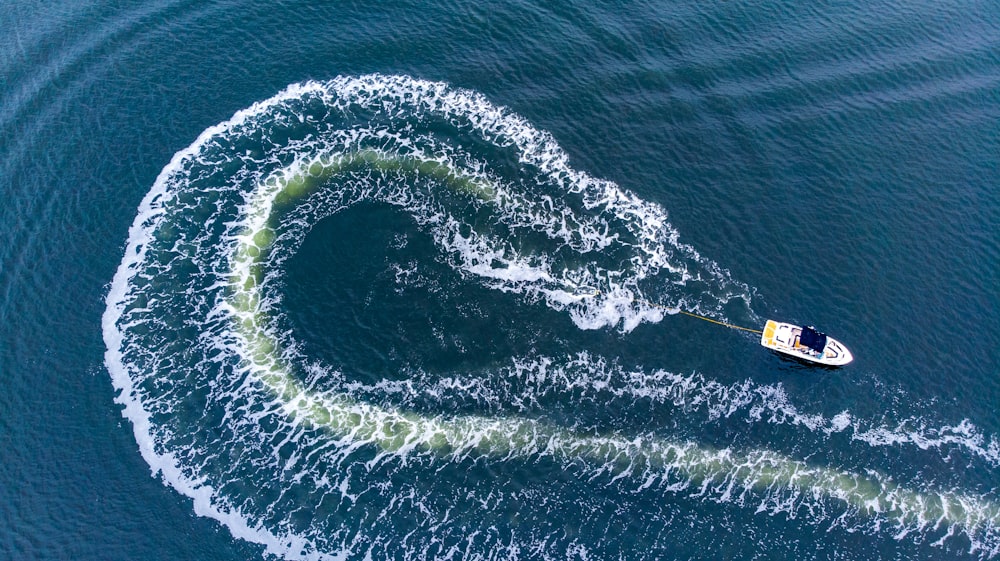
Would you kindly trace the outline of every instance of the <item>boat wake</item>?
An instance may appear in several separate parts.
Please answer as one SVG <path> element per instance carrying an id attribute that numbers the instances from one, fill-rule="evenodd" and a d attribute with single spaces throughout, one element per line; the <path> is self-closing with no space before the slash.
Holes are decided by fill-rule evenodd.
<path id="1" fill-rule="evenodd" d="M 614 185 L 570 168 L 566 155 L 549 135 L 475 93 L 408 77 L 374 75 L 295 85 L 209 129 L 170 162 L 140 206 L 124 257 L 109 292 L 104 320 L 106 362 L 145 459 L 173 488 L 193 499 L 196 513 L 222 521 L 233 534 L 288 559 L 414 556 L 491 558 L 498 551 L 564 558 L 569 551 L 587 550 L 599 557 L 636 554 L 608 535 L 619 510 L 642 512 L 657 523 L 646 531 L 654 542 L 673 517 L 661 496 L 783 515 L 815 524 L 925 541 L 990 557 L 1000 552 L 1000 508 L 992 497 L 919 483 L 906 487 L 883 473 L 817 465 L 761 446 L 712 446 L 661 428 L 612 429 L 585 421 L 561 423 L 541 412 L 551 400 L 569 409 L 611 398 L 643 399 L 663 409 L 699 412 L 706 423 L 739 415 L 748 422 L 793 426 L 824 434 L 846 434 L 873 447 L 955 448 L 992 466 L 998 465 L 998 445 L 970 423 L 918 430 L 867 423 L 846 411 L 831 417 L 801 412 L 778 386 L 720 384 L 702 375 L 626 369 L 585 351 L 559 357 L 519 357 L 486 379 L 469 374 L 443 376 L 414 371 L 410 377 L 367 384 L 306 355 L 283 319 L 286 265 L 318 222 L 363 202 L 390 206 L 406 214 L 436 245 L 439 259 L 463 281 L 498 291 L 514 301 L 565 313 L 579 329 L 618 329 L 624 336 L 643 322 L 661 322 L 664 312 L 650 300 L 722 319 L 734 307 L 752 321 L 752 290 L 680 240 L 661 209 Z M 579 515 L 579 539 L 552 514 L 578 511 L 573 503 L 583 490 L 604 502 L 590 514 Z M 517 484 L 523 469 L 545 484 Z M 412 272 L 397 268 L 396 277 L 405 283 Z"/>

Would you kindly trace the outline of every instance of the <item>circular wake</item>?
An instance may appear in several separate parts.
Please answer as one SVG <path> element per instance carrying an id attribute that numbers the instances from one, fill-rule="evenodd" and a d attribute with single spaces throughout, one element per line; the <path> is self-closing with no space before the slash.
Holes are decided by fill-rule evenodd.
<path id="1" fill-rule="evenodd" d="M 998 507 L 988 499 L 954 491 L 910 490 L 875 472 L 863 474 L 813 465 L 767 450 L 717 449 L 652 433 L 624 434 L 478 406 L 408 408 L 387 393 L 351 391 L 347 373 L 308 357 L 284 318 L 285 265 L 318 221 L 363 202 L 394 207 L 434 241 L 437 257 L 461 281 L 501 292 L 515 305 L 541 306 L 567 315 L 579 329 L 616 328 L 627 334 L 642 322 L 662 321 L 662 310 L 645 304 L 652 300 L 721 318 L 735 306 L 752 319 L 749 289 L 679 240 L 661 209 L 612 184 L 573 170 L 553 140 L 517 116 L 474 93 L 411 78 L 376 75 L 297 85 L 205 132 L 166 167 L 141 205 L 107 301 L 104 326 L 108 366 L 146 461 L 176 489 L 194 500 L 196 512 L 222 521 L 235 536 L 267 546 L 268 552 L 289 558 L 396 557 L 415 556 L 488 558 L 531 551 L 533 557 L 565 557 L 568 551 L 593 551 L 600 557 L 631 554 L 607 529 L 618 523 L 614 510 L 642 511 L 655 521 L 669 518 L 659 499 L 668 493 L 875 532 L 888 527 L 895 536 L 939 537 L 939 543 L 958 535 L 984 556 L 998 553 Z M 582 516 L 570 496 L 583 489 L 604 497 L 605 506 Z M 567 516 L 579 518 L 580 539 L 554 520 Z M 513 366 L 554 360 L 521 356 Z M 565 362 L 602 363 L 579 354 Z M 842 431 L 849 417 L 826 423 Z"/>

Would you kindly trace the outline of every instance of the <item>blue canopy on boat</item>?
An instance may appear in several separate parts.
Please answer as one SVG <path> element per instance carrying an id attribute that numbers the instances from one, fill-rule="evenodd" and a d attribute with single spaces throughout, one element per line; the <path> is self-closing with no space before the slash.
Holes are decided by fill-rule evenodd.
<path id="1" fill-rule="evenodd" d="M 824 334 L 817 331 L 813 328 L 808 326 L 802 328 L 799 340 L 800 344 L 818 352 L 823 352 L 827 342 L 827 336 Z"/>

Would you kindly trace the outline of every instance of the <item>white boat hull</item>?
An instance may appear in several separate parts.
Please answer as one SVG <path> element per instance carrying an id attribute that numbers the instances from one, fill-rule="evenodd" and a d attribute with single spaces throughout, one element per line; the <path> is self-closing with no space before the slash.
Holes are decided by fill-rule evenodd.
<path id="1" fill-rule="evenodd" d="M 826 336 L 826 343 L 821 352 L 801 344 L 799 340 L 803 327 L 795 325 L 768 320 L 761 335 L 761 345 L 782 354 L 811 363 L 834 367 L 846 365 L 853 360 L 853 355 L 843 344 L 831 337 Z"/>

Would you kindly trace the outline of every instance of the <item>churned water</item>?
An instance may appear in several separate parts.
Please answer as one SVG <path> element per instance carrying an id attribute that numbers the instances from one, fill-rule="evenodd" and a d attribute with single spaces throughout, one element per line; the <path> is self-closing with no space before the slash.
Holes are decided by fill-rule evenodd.
<path id="1" fill-rule="evenodd" d="M 995 3 L 810 3 L 453 4 L 221 3 L 44 4 L 16 1 L 0 7 L 0 123 L 2 340 L 0 554 L 11 559 L 985 559 L 1000 557 L 1000 295 L 1000 93 L 1000 9 Z M 754 335 L 671 313 L 671 307 L 756 329 L 768 318 L 814 324 L 850 346 L 857 360 L 841 370 L 820 370 L 785 361 L 759 347 Z"/>

